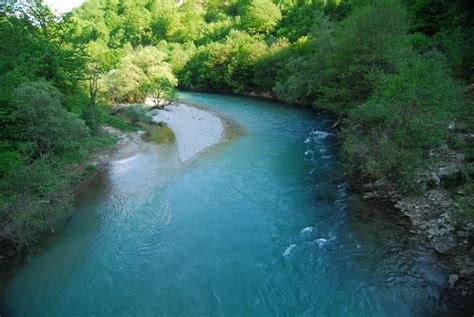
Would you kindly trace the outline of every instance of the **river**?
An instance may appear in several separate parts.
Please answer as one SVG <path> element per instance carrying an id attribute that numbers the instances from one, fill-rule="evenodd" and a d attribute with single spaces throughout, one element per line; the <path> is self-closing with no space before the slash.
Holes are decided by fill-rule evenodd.
<path id="1" fill-rule="evenodd" d="M 433 257 L 415 242 L 388 210 L 363 203 L 348 192 L 335 142 L 329 128 L 332 122 L 327 116 L 310 111 L 249 98 L 182 92 L 181 101 L 197 105 L 218 114 L 230 123 L 224 142 L 209 149 L 187 164 L 179 164 L 175 146 L 149 146 L 133 157 L 112 163 L 108 171 L 95 178 L 77 194 L 75 212 L 59 239 L 21 268 L 6 288 L 2 298 L 2 311 L 5 316 L 293 316 L 424 316 L 438 313 L 447 309 L 441 294 L 447 280 Z"/>

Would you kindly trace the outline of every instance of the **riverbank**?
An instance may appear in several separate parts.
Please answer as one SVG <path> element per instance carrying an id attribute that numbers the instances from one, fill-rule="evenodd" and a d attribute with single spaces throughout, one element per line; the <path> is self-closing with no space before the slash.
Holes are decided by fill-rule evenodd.
<path id="1" fill-rule="evenodd" d="M 466 161 L 463 154 L 452 150 L 445 146 L 431 153 L 437 163 L 433 164 L 424 173 L 418 173 L 416 182 L 423 193 L 418 195 L 410 195 L 399 190 L 397 186 L 386 178 L 370 183 L 361 183 L 354 179 L 354 189 L 361 194 L 363 199 L 367 201 L 390 203 L 394 210 L 402 218 L 408 219 L 411 226 L 408 234 L 418 236 L 417 240 L 428 248 L 434 250 L 438 256 L 440 262 L 444 265 L 447 277 L 445 282 L 446 294 L 450 303 L 455 309 L 469 315 L 474 311 L 474 224 L 464 215 L 465 211 L 460 202 L 460 198 L 469 198 L 468 193 L 463 190 L 459 183 L 466 181 L 464 171 L 472 165 Z"/>
<path id="2" fill-rule="evenodd" d="M 47 244 L 44 241 L 54 240 L 61 235 L 61 230 L 65 223 L 70 219 L 74 195 L 75 191 L 85 184 L 107 165 L 108 158 L 111 157 L 117 148 L 117 144 L 121 144 L 121 139 L 127 134 L 119 132 L 111 133 L 106 128 L 92 138 L 88 142 L 80 153 L 72 153 L 76 155 L 73 159 L 67 159 L 63 158 L 58 161 L 54 174 L 50 177 L 60 177 L 64 185 L 57 188 L 54 192 L 61 200 L 60 210 L 56 211 L 58 207 L 53 205 L 46 207 L 52 216 L 52 220 L 48 226 L 36 231 L 30 240 L 26 243 L 15 243 L 15 241 L 4 236 L 0 240 L 0 293 L 6 284 L 27 261 L 29 257 L 34 256 L 42 252 L 42 245 Z M 25 211 L 31 212 L 30 208 Z M 54 215 L 57 211 L 58 215 Z"/>

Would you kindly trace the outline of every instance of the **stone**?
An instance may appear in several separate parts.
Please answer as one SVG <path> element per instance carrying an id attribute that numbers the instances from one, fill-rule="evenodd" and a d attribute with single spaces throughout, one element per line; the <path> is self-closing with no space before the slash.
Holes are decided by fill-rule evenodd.
<path id="1" fill-rule="evenodd" d="M 448 280 L 449 288 L 452 289 L 453 289 L 455 285 L 459 279 L 459 275 L 455 274 L 451 274 L 450 276 L 449 274 Z"/>
<path id="2" fill-rule="evenodd" d="M 429 181 L 429 185 L 430 185 L 434 187 L 438 187 L 440 185 L 441 181 L 441 180 L 436 173 L 431 173 Z"/>
<path id="3" fill-rule="evenodd" d="M 380 179 L 378 180 L 374 183 L 374 185 L 375 187 L 380 188 L 386 188 L 388 184 L 386 180 L 384 179 Z"/>
<path id="4" fill-rule="evenodd" d="M 376 193 L 372 192 L 368 192 L 370 193 L 366 193 L 363 195 L 363 199 L 365 200 L 368 200 L 373 199 L 378 197 Z"/>
<path id="5" fill-rule="evenodd" d="M 474 276 L 474 270 L 471 266 L 471 268 L 467 268 L 460 270 L 459 275 L 463 278 L 473 278 Z"/>
<path id="6" fill-rule="evenodd" d="M 455 164 L 449 164 L 449 165 L 442 167 L 440 167 L 438 171 L 438 175 L 442 177 L 458 173 L 459 171 L 459 169 L 457 165 Z"/>
<path id="7" fill-rule="evenodd" d="M 370 190 L 374 189 L 375 185 L 372 183 L 365 183 L 367 184 L 363 184 L 363 188 L 366 190 Z"/>
<path id="8" fill-rule="evenodd" d="M 469 232 L 462 230 L 458 230 L 457 232 L 457 236 L 461 238 L 465 238 L 469 237 Z"/>
<path id="9" fill-rule="evenodd" d="M 435 251 L 441 254 L 448 254 L 451 250 L 457 246 L 457 244 L 454 240 L 449 237 L 438 236 L 433 239 L 433 247 Z"/>

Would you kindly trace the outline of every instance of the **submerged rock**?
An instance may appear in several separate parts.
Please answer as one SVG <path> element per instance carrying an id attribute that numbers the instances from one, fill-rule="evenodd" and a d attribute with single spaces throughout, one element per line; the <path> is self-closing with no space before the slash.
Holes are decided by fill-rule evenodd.
<path id="1" fill-rule="evenodd" d="M 454 288 L 456 284 L 459 279 L 459 275 L 455 274 L 451 274 L 450 276 L 449 274 L 448 282 L 449 288 L 452 289 Z"/>

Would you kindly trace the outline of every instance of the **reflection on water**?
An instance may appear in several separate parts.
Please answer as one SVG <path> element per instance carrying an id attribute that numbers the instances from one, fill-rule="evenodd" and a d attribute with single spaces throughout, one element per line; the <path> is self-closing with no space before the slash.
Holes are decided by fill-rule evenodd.
<path id="1" fill-rule="evenodd" d="M 3 309 L 7 314 L 60 316 L 77 315 L 120 316 L 183 315 L 188 316 L 219 315 L 394 316 L 431 315 L 446 309 L 441 294 L 445 279 L 432 254 L 417 245 L 390 213 L 360 201 L 347 191 L 348 185 L 342 174 L 333 137 L 328 131 L 331 122 L 324 116 L 267 102 L 244 98 L 185 93 L 183 99 L 216 112 L 241 126 L 222 144 L 212 148 L 190 163 L 179 165 L 175 146 L 150 146 L 134 156 L 111 164 L 109 171 L 90 181 L 77 195 L 77 212 L 68 224 L 63 238 L 42 255 L 35 258 L 18 273 L 8 287 L 3 298 Z"/>

